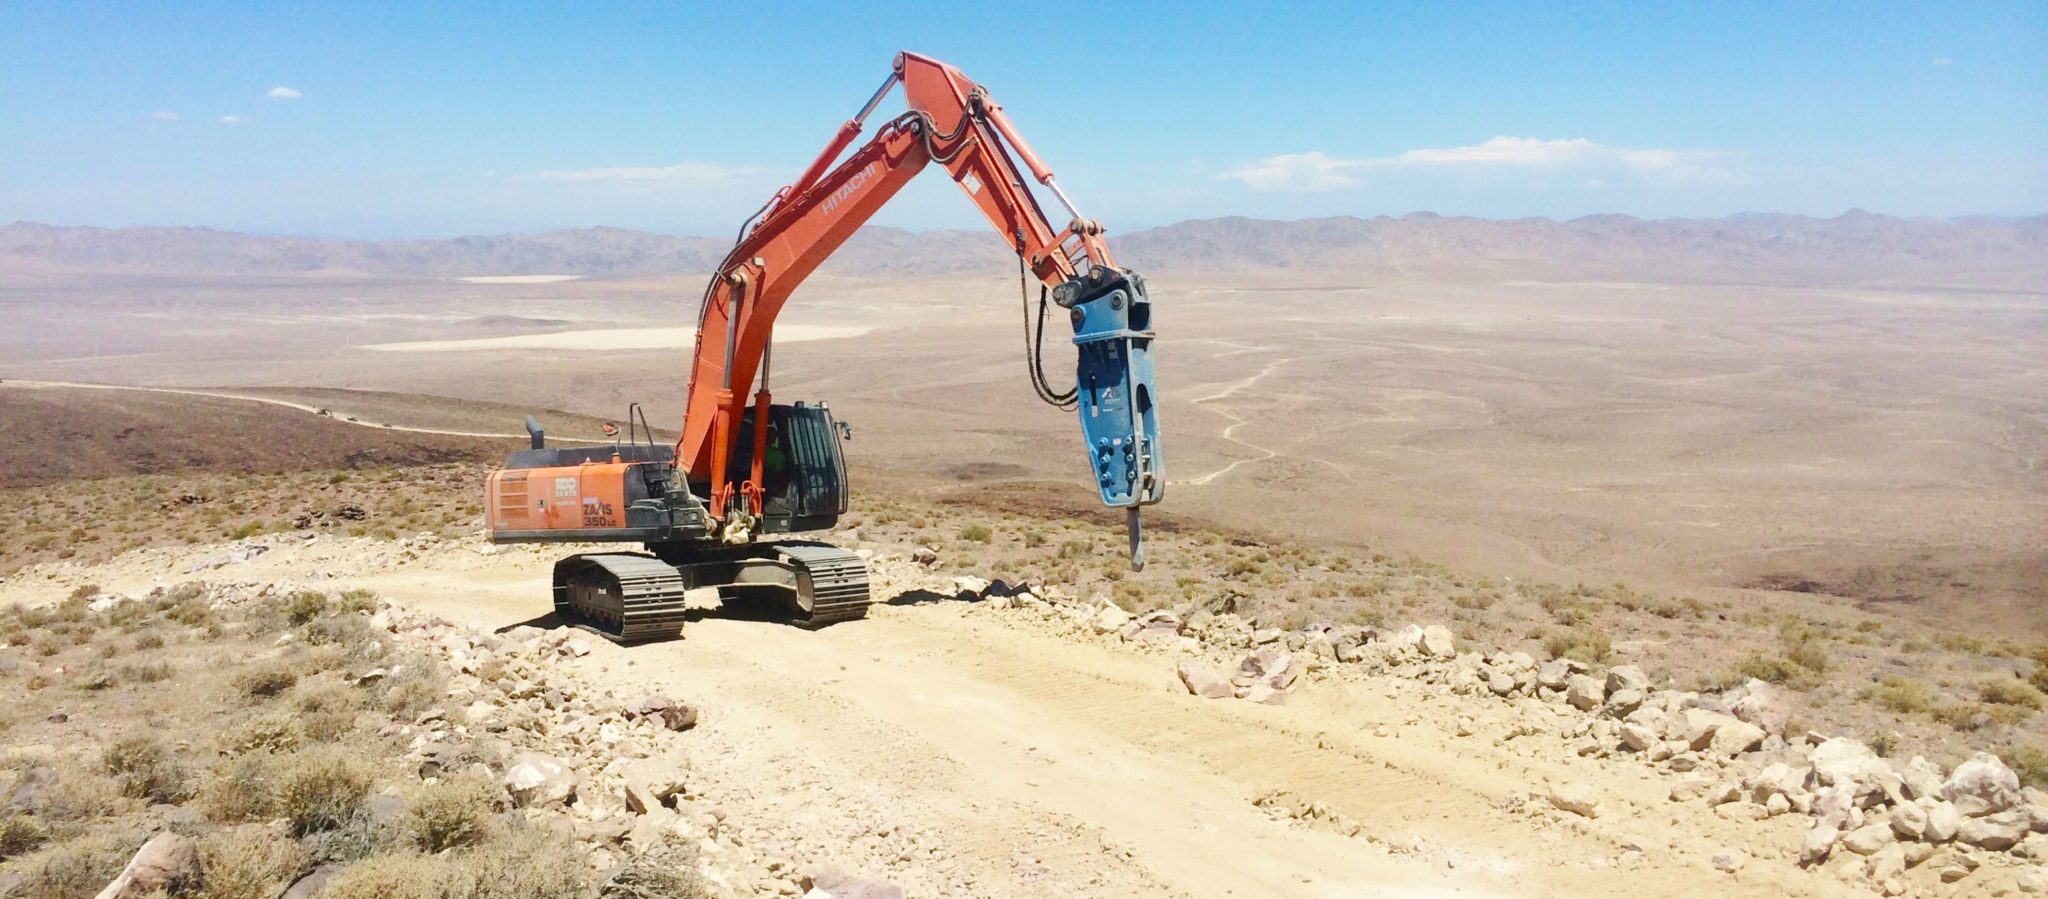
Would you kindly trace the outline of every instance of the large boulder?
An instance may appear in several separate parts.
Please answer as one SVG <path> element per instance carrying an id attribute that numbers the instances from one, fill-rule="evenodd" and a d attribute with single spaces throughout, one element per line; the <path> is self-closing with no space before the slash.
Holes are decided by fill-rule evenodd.
<path id="1" fill-rule="evenodd" d="M 575 797 L 580 781 L 575 771 L 559 759 L 543 753 L 528 751 L 515 756 L 504 772 L 503 783 L 515 802 L 524 807 L 543 807 L 564 804 Z"/>
<path id="2" fill-rule="evenodd" d="M 1232 679 L 1236 695 L 1246 700 L 1263 704 L 1281 704 L 1294 686 L 1302 667 L 1295 656 L 1274 646 L 1268 646 L 1246 656 L 1240 663 Z"/>
<path id="3" fill-rule="evenodd" d="M 1944 779 L 1939 768 L 1921 756 L 1915 755 L 1907 762 L 1892 761 L 1888 763 L 1900 780 L 1906 797 L 1913 800 L 1938 796 Z"/>
<path id="4" fill-rule="evenodd" d="M 1539 686 L 1552 689 L 1565 689 L 1572 674 L 1585 670 L 1584 665 L 1568 659 L 1555 659 L 1544 663 L 1537 669 L 1536 679 Z"/>
<path id="5" fill-rule="evenodd" d="M 1583 711 L 1592 711 L 1601 707 L 1605 701 L 1604 682 L 1589 675 L 1577 674 L 1569 676 L 1566 686 L 1566 700 L 1572 706 Z"/>
<path id="6" fill-rule="evenodd" d="M 1130 614 L 1114 604 L 1106 604 L 1091 618 L 1091 629 L 1097 634 L 1109 634 L 1118 632 L 1132 620 Z"/>
<path id="7" fill-rule="evenodd" d="M 1811 752 L 1810 757 L 1816 784 L 1821 786 L 1850 785 L 1864 792 L 1875 789 L 1877 774 L 1890 774 L 1890 766 L 1881 759 L 1866 745 L 1852 738 L 1836 737 L 1824 741 Z"/>
<path id="8" fill-rule="evenodd" d="M 1598 796 L 1588 784 L 1580 781 L 1573 781 L 1553 786 L 1549 791 L 1548 798 L 1551 804 L 1561 810 L 1588 818 L 1598 818 L 1602 812 Z"/>
<path id="9" fill-rule="evenodd" d="M 1649 678 L 1640 667 L 1632 665 L 1620 665 L 1608 670 L 1605 682 L 1606 693 L 1610 695 L 1624 690 L 1646 691 L 1649 686 Z"/>
<path id="10" fill-rule="evenodd" d="M 199 882 L 200 870 L 197 848 L 190 838 L 166 830 L 157 834 L 144 843 L 119 874 L 97 895 L 96 899 L 137 899 L 154 894 L 177 894 Z"/>
<path id="11" fill-rule="evenodd" d="M 1963 816 L 1952 803 L 1940 800 L 1926 800 L 1928 816 L 1924 839 L 1931 843 L 1944 843 L 1955 839 L 1959 831 Z"/>
<path id="12" fill-rule="evenodd" d="M 1725 722 L 1715 728 L 1707 749 L 1718 756 L 1731 757 L 1756 749 L 1768 735 L 1763 729 L 1755 725 L 1738 719 Z"/>
<path id="13" fill-rule="evenodd" d="M 670 799 L 684 791 L 684 771 L 680 765 L 660 762 L 650 759 L 639 759 L 622 764 L 619 770 L 624 803 L 635 814 L 647 815 L 667 806 Z"/>
<path id="14" fill-rule="evenodd" d="M 1683 734 L 1680 738 L 1691 750 L 1711 752 L 1721 756 L 1732 756 L 1755 747 L 1765 736 L 1759 728 L 1723 713 L 1698 708 L 1685 710 L 1680 717 Z"/>
<path id="15" fill-rule="evenodd" d="M 1182 684 L 1191 694 L 1206 698 L 1231 698 L 1235 691 L 1232 683 L 1208 665 L 1193 659 L 1182 659 L 1177 666 L 1177 673 Z"/>
<path id="16" fill-rule="evenodd" d="M 1967 817 L 1962 820 L 1956 834 L 1956 841 L 1989 850 L 2002 851 L 2012 848 L 2025 838 L 2028 832 L 2029 823 L 2022 811 L 2010 810 L 1977 817 Z"/>
<path id="17" fill-rule="evenodd" d="M 1938 795 L 1954 804 L 1965 816 L 1977 816 L 2016 808 L 2022 801 L 2021 785 L 2016 774 L 1993 754 L 1979 752 L 1954 768 Z"/>
<path id="18" fill-rule="evenodd" d="M 1729 711 L 1739 719 L 1774 733 L 1783 733 L 1792 714 L 1790 703 L 1782 689 L 1763 681 L 1751 678 L 1723 697 L 1728 703 Z"/>
<path id="19" fill-rule="evenodd" d="M 1881 822 L 1872 822 L 1844 834 L 1841 840 L 1842 846 L 1859 855 L 1870 856 L 1894 842 L 1896 838 L 1890 826 Z"/>
<path id="20" fill-rule="evenodd" d="M 1453 636 L 1447 628 L 1439 625 L 1432 625 L 1422 629 L 1420 645 L 1425 655 L 1431 658 L 1442 659 L 1452 658 L 1455 654 Z"/>

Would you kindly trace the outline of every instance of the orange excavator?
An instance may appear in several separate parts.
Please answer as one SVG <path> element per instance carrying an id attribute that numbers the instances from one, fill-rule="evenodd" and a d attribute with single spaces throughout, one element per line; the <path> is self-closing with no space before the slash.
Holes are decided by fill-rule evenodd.
<path id="1" fill-rule="evenodd" d="M 944 62 L 908 52 L 897 55 L 888 79 L 794 182 L 781 189 L 747 222 L 703 293 L 682 436 L 672 447 L 638 439 L 646 419 L 636 406 L 628 409 L 628 440 L 607 447 L 549 448 L 539 423 L 527 418 L 532 448 L 512 453 L 486 483 L 488 532 L 493 543 L 640 543 L 644 552 L 591 552 L 563 558 L 553 569 L 555 611 L 571 623 L 624 643 L 674 638 L 684 625 L 686 590 L 716 586 L 722 599 L 765 598 L 801 625 L 819 626 L 864 616 L 870 600 L 866 563 L 852 552 L 815 541 L 761 538 L 829 529 L 848 508 L 843 443 L 851 434 L 824 403 L 774 404 L 769 389 L 773 323 L 795 288 L 927 165 L 939 163 L 1019 257 L 1020 273 L 1040 281 L 1036 331 L 1025 295 L 1027 372 L 1041 400 L 1077 412 L 1092 478 L 1105 505 L 1127 509 L 1132 566 L 1143 565 L 1139 508 L 1160 501 L 1166 484 L 1154 402 L 1150 305 L 1143 278 L 1113 262 L 1100 224 L 1081 215 L 987 91 Z M 1062 391 L 1047 381 L 1041 356 L 1048 300 L 1067 311 L 1077 352 L 1074 385 Z M 899 84 L 909 108 L 853 148 L 869 116 Z M 1025 172 L 1072 216 L 1064 228 L 1049 223 Z"/>

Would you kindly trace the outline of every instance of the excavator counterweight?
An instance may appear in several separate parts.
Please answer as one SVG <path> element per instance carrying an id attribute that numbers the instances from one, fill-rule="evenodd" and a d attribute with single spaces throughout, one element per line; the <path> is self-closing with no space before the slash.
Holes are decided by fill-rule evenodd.
<path id="1" fill-rule="evenodd" d="M 922 55 L 901 53 L 888 79 L 807 168 L 748 221 L 702 296 L 682 434 L 673 447 L 630 441 L 599 449 L 549 449 L 532 419 L 533 448 L 512 454 L 487 482 L 487 523 L 493 542 L 639 543 L 644 551 L 591 553 L 563 559 L 554 569 L 555 604 L 563 618 L 623 642 L 675 637 L 683 627 L 685 591 L 711 586 L 727 601 L 763 595 L 799 622 L 816 626 L 863 616 L 869 600 L 866 564 L 852 553 L 821 543 L 760 538 L 829 529 L 847 509 L 844 428 L 824 404 L 774 404 L 769 387 L 772 332 L 777 315 L 796 287 L 928 164 L 940 164 L 1018 256 L 1021 278 L 1041 282 L 1035 333 L 1025 295 L 1027 363 L 1031 382 L 1042 400 L 1078 414 L 1090 473 L 1103 503 L 1128 510 L 1132 566 L 1143 566 L 1139 508 L 1162 500 L 1165 481 L 1153 387 L 1151 304 L 1142 277 L 1114 263 L 1097 222 L 1082 217 L 988 92 L 952 67 Z M 1060 391 L 1047 381 L 1041 358 L 1048 300 L 1068 313 L 1077 355 L 1072 388 Z M 909 108 L 857 147 L 853 143 L 882 99 L 900 84 Z M 1073 218 L 1062 228 L 1049 222 L 1030 186 L 1033 181 L 1052 193 Z"/>

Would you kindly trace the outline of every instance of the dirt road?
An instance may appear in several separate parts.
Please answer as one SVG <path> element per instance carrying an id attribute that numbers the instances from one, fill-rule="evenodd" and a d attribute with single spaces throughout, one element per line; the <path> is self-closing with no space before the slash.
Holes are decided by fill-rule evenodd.
<path id="1" fill-rule="evenodd" d="M 282 407 L 321 416 L 326 410 L 316 406 L 277 398 L 219 391 L 60 381 L 46 381 L 9 379 L 0 382 L 0 388 L 33 389 L 61 388 L 140 392 L 185 395 L 244 401 Z M 527 434 L 471 431 L 407 426 L 361 420 L 359 416 L 329 413 L 324 416 L 336 421 L 368 428 L 401 432 L 490 439 L 527 439 Z M 609 439 L 566 437 L 550 435 L 550 439 L 560 442 L 597 444 L 613 442 Z"/>
<path id="2" fill-rule="evenodd" d="M 664 691 L 706 710 L 695 740 L 693 787 L 750 827 L 748 841 L 778 856 L 889 877 L 919 895 L 1269 897 L 1694 895 L 1704 887 L 1727 896 L 1862 895 L 1825 873 L 1794 867 L 1798 815 L 1762 821 L 1723 820 L 1697 805 L 1668 802 L 1669 777 L 1637 764 L 1577 758 L 1540 704 L 1479 701 L 1412 680 L 1333 671 L 1317 675 L 1282 707 L 1193 698 L 1176 685 L 1171 650 L 1136 651 L 1027 612 L 932 598 L 933 578 L 904 563 L 883 563 L 879 605 L 869 619 L 815 632 L 713 615 L 690 623 L 684 641 L 623 649 L 603 643 L 574 663 L 634 691 Z M 506 629 L 544 614 L 549 550 L 479 554 L 471 545 L 443 543 L 415 549 L 325 537 L 201 575 L 180 574 L 196 553 L 143 552 L 98 569 L 17 576 L 0 585 L 0 603 L 33 600 L 87 580 L 126 592 L 192 576 L 371 588 L 403 605 L 483 628 Z M 1591 783 L 1603 799 L 1599 818 L 1571 816 L 1529 797 L 1568 779 Z M 1733 875 L 1712 869 L 1709 858 L 1733 847 L 1748 863 Z"/>

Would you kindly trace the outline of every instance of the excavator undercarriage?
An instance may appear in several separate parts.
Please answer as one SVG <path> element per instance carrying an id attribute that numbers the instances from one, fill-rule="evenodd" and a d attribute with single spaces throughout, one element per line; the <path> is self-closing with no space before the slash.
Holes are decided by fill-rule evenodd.
<path id="1" fill-rule="evenodd" d="M 592 553 L 563 558 L 554 567 L 553 591 L 556 614 L 566 622 L 624 644 L 678 638 L 686 620 L 686 593 L 697 588 L 715 588 L 721 601 L 748 603 L 772 616 L 813 628 L 864 617 L 871 599 L 866 561 L 853 553 L 819 542 L 757 543 L 738 547 L 651 546 L 652 553 Z"/>

